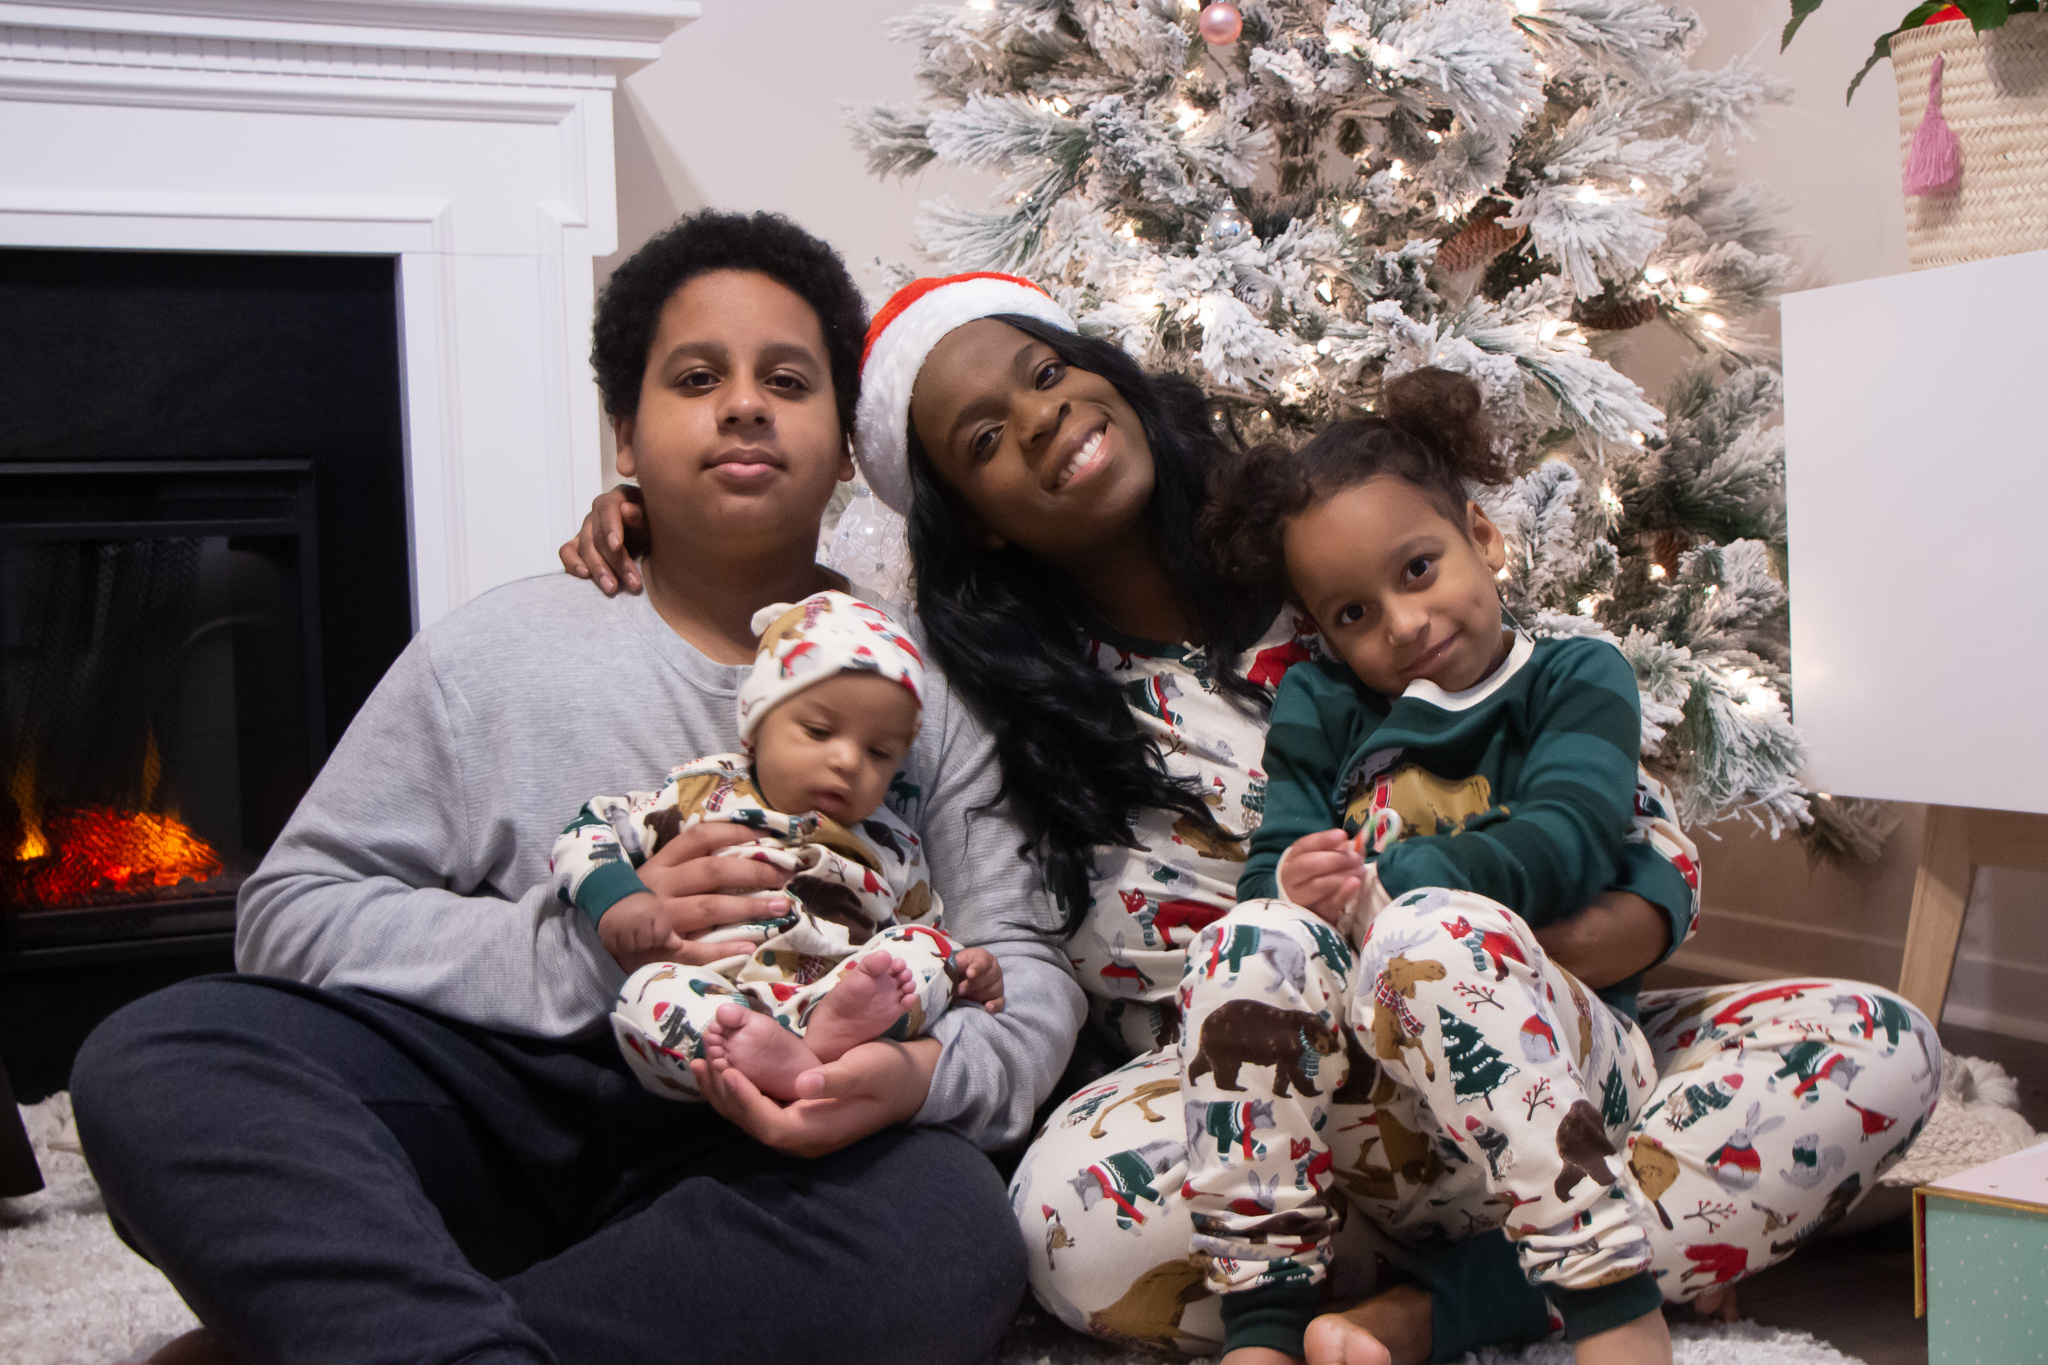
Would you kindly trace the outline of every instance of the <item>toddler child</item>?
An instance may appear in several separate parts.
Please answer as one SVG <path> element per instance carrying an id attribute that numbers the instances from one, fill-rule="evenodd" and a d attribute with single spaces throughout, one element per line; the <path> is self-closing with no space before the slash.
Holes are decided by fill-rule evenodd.
<path id="1" fill-rule="evenodd" d="M 682 946 L 659 903 L 634 870 L 670 839 L 702 821 L 724 821 L 760 831 L 760 839 L 719 850 L 720 855 L 767 861 L 792 873 L 784 891 L 762 894 L 762 918 L 697 931 L 688 938 L 728 946 L 731 952 L 703 967 L 660 961 L 634 971 L 620 992 L 611 1022 L 627 1061 L 649 1090 L 674 1097 L 696 1096 L 690 1060 L 723 1060 L 773 1099 L 796 1099 L 821 1089 L 819 1068 L 862 1042 L 918 1036 L 958 994 L 997 1012 L 1002 998 L 1001 968 L 985 949 L 957 948 L 939 929 L 943 907 L 929 886 L 918 836 L 882 802 L 920 727 L 924 669 L 919 652 L 887 613 L 838 591 L 828 591 L 756 613 L 757 659 L 737 698 L 742 754 L 711 755 L 673 769 L 659 792 L 594 797 L 557 840 L 550 860 L 558 895 L 590 915 L 615 958 Z"/>
<path id="2" fill-rule="evenodd" d="M 1638 799 L 1640 703 L 1633 670 L 1614 645 L 1592 637 L 1535 640 L 1505 627 L 1496 578 L 1506 562 L 1502 535 L 1468 490 L 1507 479 L 1471 380 L 1432 368 L 1388 384 L 1385 416 L 1338 422 L 1296 451 L 1259 449 L 1220 473 L 1206 528 L 1235 575 L 1279 585 L 1316 619 L 1329 658 L 1290 669 L 1271 710 L 1264 820 L 1251 838 L 1236 911 L 1206 931 L 1187 960 L 1183 1053 L 1196 1259 L 1224 1301 L 1226 1362 L 1301 1356 L 1343 1207 L 1333 1177 L 1372 1220 L 1411 1248 L 1479 1247 L 1477 1234 L 1501 1226 L 1575 1342 L 1614 1329 L 1656 1359 L 1662 1295 L 1649 1274 L 1643 1203 L 1620 1176 L 1617 1146 L 1656 1079 L 1648 1044 L 1633 1023 L 1633 980 L 1597 999 L 1543 953 L 1530 930 L 1577 913 L 1606 887 L 1634 890 L 1665 908 L 1681 941 L 1693 910 L 1690 847 L 1653 798 Z"/>

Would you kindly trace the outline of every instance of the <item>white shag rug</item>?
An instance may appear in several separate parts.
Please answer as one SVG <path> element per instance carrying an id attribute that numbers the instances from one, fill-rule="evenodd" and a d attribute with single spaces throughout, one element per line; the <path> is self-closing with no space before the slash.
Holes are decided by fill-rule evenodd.
<path id="1" fill-rule="evenodd" d="M 116 1238 L 78 1145 L 67 1093 L 20 1110 L 48 1186 L 36 1195 L 0 1200 L 0 1365 L 108 1365 L 139 1360 L 198 1323 L 169 1282 Z M 1935 1164 L 1973 1165 L 2027 1145 L 2035 1135 L 2013 1110 L 2017 1093 L 2002 1069 L 1961 1057 L 1945 1068 L 1943 1104 L 1902 1167 L 1919 1183 L 1949 1173 Z M 1673 1326 L 1674 1365 L 1861 1365 L 1858 1361 L 1803 1333 L 1740 1323 Z M 1025 1306 L 988 1365 L 1156 1365 L 1159 1356 L 1107 1346 L 1073 1333 L 1032 1305 Z M 1467 1358 L 1474 1365 L 1571 1365 L 1570 1347 L 1558 1341 L 1516 1351 L 1492 1350 Z"/>

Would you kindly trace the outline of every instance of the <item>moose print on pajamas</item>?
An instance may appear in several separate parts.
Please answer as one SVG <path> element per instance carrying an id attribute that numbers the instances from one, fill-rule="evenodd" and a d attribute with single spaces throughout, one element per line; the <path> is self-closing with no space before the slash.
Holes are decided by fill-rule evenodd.
<path id="1" fill-rule="evenodd" d="M 1236 904 L 1236 883 L 1245 861 L 1245 842 L 1262 818 L 1266 777 L 1260 766 L 1265 720 L 1259 708 L 1219 690 L 1202 678 L 1203 653 L 1196 649 L 1103 635 L 1086 643 L 1089 658 L 1124 689 L 1134 720 L 1155 742 L 1171 774 L 1195 782 L 1222 836 L 1177 812 L 1146 811 L 1132 830 L 1139 847 L 1107 846 L 1099 852 L 1088 914 L 1068 945 L 1069 957 L 1091 999 L 1092 1023 L 1135 1054 L 1178 1043 L 1182 1021 L 1177 996 L 1183 959 L 1198 935 Z M 1284 611 L 1266 635 L 1239 659 L 1240 670 L 1258 687 L 1274 687 L 1290 665 L 1318 656 L 1316 628 L 1307 617 Z"/>
<path id="2" fill-rule="evenodd" d="M 1054 1109 L 1010 1185 L 1035 1296 L 1066 1324 L 1116 1344 L 1212 1355 L 1225 1337 L 1214 1272 L 1256 1262 L 1319 1262 L 1331 1301 L 1353 1303 L 1382 1285 L 1390 1269 L 1419 1270 L 1451 1242 L 1511 1221 L 1523 1232 L 1545 1216 L 1515 1193 L 1490 1194 L 1488 1182 L 1534 1181 L 1555 1204 L 1558 1150 L 1522 1141 L 1530 1123 L 1554 1129 L 1576 1099 L 1593 1108 L 1612 1154 L 1600 1161 L 1612 1184 L 1582 1177 L 1571 1194 L 1634 1221 L 1647 1272 L 1667 1300 L 1685 1301 L 1712 1285 L 1686 1247 L 1742 1246 L 1744 1275 L 1780 1259 L 1902 1154 L 1909 1116 L 1926 1114 L 1935 1097 L 1940 1055 L 1930 1027 L 1888 993 L 1841 980 L 1643 994 L 1641 1030 L 1540 956 L 1483 965 L 1444 926 L 1462 911 L 1448 899 L 1433 908 L 1436 923 L 1376 928 L 1362 962 L 1322 924 L 1250 922 L 1301 947 L 1300 988 L 1282 949 L 1269 961 L 1241 941 L 1228 998 L 1316 1016 L 1337 1036 L 1338 1050 L 1299 1057 L 1317 1095 L 1278 1091 L 1278 1063 L 1239 1062 L 1236 1092 L 1220 1089 L 1214 1067 L 1198 1078 L 1198 1135 L 1174 1101 L 1183 1065 L 1200 1051 L 1202 1018 L 1183 1017 L 1178 1000 L 1239 925 L 1221 925 L 1245 851 L 1188 838 L 1177 816 L 1151 812 L 1135 828 L 1143 850 L 1103 849 L 1095 902 L 1070 950 L 1098 1023 L 1141 1055 Z M 1251 837 L 1269 815 L 1259 719 L 1200 687 L 1186 651 L 1095 641 L 1092 657 L 1119 682 L 1159 670 L 1180 674 L 1168 721 L 1133 711 L 1176 775 L 1195 777 L 1225 828 Z M 1665 791 L 1639 771 L 1627 842 L 1671 870 L 1674 945 L 1697 925 L 1699 870 Z M 1073 1178 L 1105 1157 L 1178 1138 L 1181 1163 L 1152 1177 L 1151 1188 L 1178 1192 L 1135 1223 L 1099 1193 L 1085 1209 Z M 1418 1077 L 1453 1090 L 1437 1007 L 1472 1022 L 1515 1074 L 1485 1094 L 1435 1110 L 1409 1082 Z M 1826 1083 L 1812 1102 L 1767 1084 L 1789 1046 L 1825 1039 L 1855 1062 L 1854 1101 L 1899 1123 L 1881 1139 L 1862 1141 L 1863 1119 Z M 1219 1211 L 1189 1196 L 1190 1159 L 1243 1162 L 1241 1135 L 1210 1136 L 1207 1104 L 1273 1103 L 1252 1132 L 1255 1155 Z M 1786 1123 L 1751 1137 L 1764 1174 L 1742 1195 L 1726 1192 L 1707 1159 L 1735 1136 L 1754 1100 Z M 1831 998 L 1856 994 L 1890 1002 L 1911 1021 L 1895 1042 Z M 1278 640 L 1263 642 L 1251 680 L 1267 687 L 1314 656 Z M 1518 1274 L 1470 1287 L 1474 1315 L 1513 1298 L 1541 1294 Z M 1215 913 L 1169 922 L 1164 902 L 1191 898 Z M 1727 1005 L 1762 992 L 1755 1007 L 1715 1024 Z M 1380 975 L 1406 1014 L 1372 997 Z M 1410 952 L 1387 950 L 1405 934 L 1421 935 Z M 1291 1108 L 1323 1106 L 1322 1126 Z M 1553 1067 L 1582 1078 L 1560 1088 Z M 1546 984 L 1525 990 L 1524 970 Z"/>
<path id="3" fill-rule="evenodd" d="M 1648 1045 L 1597 1002 L 1590 1008 L 1607 1058 L 1639 1054 L 1634 1065 L 1594 1072 L 1591 1057 L 1568 1048 L 1524 1049 L 1531 1017 L 1544 1038 L 1574 1037 L 1556 1018 L 1554 1000 L 1572 998 L 1573 982 L 1545 958 L 1526 925 L 1504 909 L 1470 893 L 1429 890 L 1401 897 L 1372 925 L 1355 960 L 1339 967 L 1308 948 L 1327 927 L 1286 901 L 1247 901 L 1212 930 L 1219 942 L 1300 943 L 1306 976 L 1291 975 L 1295 954 L 1191 955 L 1189 1036 L 1202 1041 L 1183 1078 L 1191 1121 L 1187 1182 L 1197 1260 L 1217 1293 L 1322 1280 L 1330 1260 L 1328 1241 L 1348 1192 L 1378 1226 L 1415 1245 L 1439 1244 L 1508 1222 L 1529 1273 L 1573 1289 L 1608 1283 L 1640 1270 L 1648 1255 L 1627 1200 L 1608 1197 L 1624 1172 L 1622 1149 L 1632 1117 L 1648 1101 Z M 1195 1125 L 1264 1101 L 1276 1131 L 1262 1142 L 1195 1141 Z M 1264 1025 L 1253 1046 L 1231 1049 L 1229 1074 L 1212 1060 L 1211 1032 L 1235 1042 L 1253 1019 Z M 1639 1081 L 1622 1080 L 1621 1112 L 1610 1124 L 1595 1076 L 1623 1077 L 1632 1069 Z M 1366 1104 L 1339 1105 L 1354 1066 L 1370 1057 Z M 1226 1101 L 1241 1069 L 1261 1098 Z M 1299 1084 L 1312 1057 L 1314 1085 Z"/>
<path id="4" fill-rule="evenodd" d="M 1518 918 L 1470 893 L 1431 891 L 1402 898 L 1372 926 L 1351 973 L 1330 972 L 1318 959 L 1300 989 L 1267 958 L 1190 955 L 1187 1200 L 1193 1248 L 1213 1293 L 1316 1280 L 1333 1271 L 1333 1232 L 1361 1213 L 1409 1256 L 1502 1225 L 1539 1288 L 1596 1288 L 1647 1272 L 1667 1298 L 1682 1299 L 1763 1269 L 1830 1224 L 1903 1148 L 1844 1177 L 1845 1147 L 1791 1125 L 1829 1103 L 1833 1133 L 1862 1133 L 1889 1104 L 1923 1116 L 1936 1098 L 1923 1069 L 1884 1064 L 1897 1051 L 1916 1063 L 1925 1021 L 1887 993 L 1871 1006 L 1899 1019 L 1898 1045 L 1830 1001 L 1831 983 L 1780 983 L 1740 995 L 1669 991 L 1645 997 L 1646 1019 L 1667 1038 L 1689 1034 L 1692 1053 L 1659 1057 L 1644 1031 L 1553 965 Z M 1231 1078 L 1271 1103 L 1273 1128 L 1243 1135 L 1227 1118 L 1257 1099 L 1227 1095 L 1221 1067 L 1198 1065 L 1199 1043 L 1220 1018 L 1229 1037 L 1248 1005 L 1273 1024 Z M 1248 901 L 1213 930 L 1224 943 L 1255 927 L 1262 945 L 1293 929 L 1305 945 L 1320 925 L 1296 906 Z M 1509 978 L 1497 978 L 1494 956 L 1469 951 L 1479 928 L 1498 935 Z M 1795 1092 L 1798 1077 L 1824 1069 L 1857 1089 Z M 1309 1021 L 1336 1027 L 1340 1046 L 1322 1052 Z M 1312 1091 L 1288 1069 L 1315 1056 Z M 1588 1030 L 1565 1025 L 1583 1012 Z"/>
<path id="5" fill-rule="evenodd" d="M 1646 1267 L 1666 1299 L 1677 1302 L 1766 1269 L 1839 1220 L 1905 1151 L 1904 1134 L 1930 1112 L 1938 1091 L 1940 1048 L 1924 1018 L 1884 990 L 1815 978 L 1749 988 L 1645 992 L 1639 1031 L 1609 1013 L 1598 998 L 1569 980 L 1539 1002 L 1475 969 L 1465 946 L 1442 935 L 1440 956 L 1417 945 L 1404 954 L 1413 965 L 1442 965 L 1444 977 L 1413 974 L 1410 1007 L 1426 1040 L 1399 1069 L 1378 1060 L 1365 980 L 1388 968 L 1377 926 L 1350 987 L 1315 998 L 1322 969 L 1310 973 L 1300 1002 L 1243 975 L 1250 999 L 1275 1009 L 1346 1015 L 1337 1052 L 1319 1055 L 1311 1104 L 1328 1104 L 1324 1128 L 1286 1136 L 1262 1120 L 1252 1135 L 1266 1153 L 1248 1166 L 1227 1207 L 1246 1224 L 1293 1213 L 1246 1245 L 1216 1224 L 1198 1230 L 1186 1196 L 1136 1204 L 1146 1221 L 1122 1228 L 1115 1204 L 1098 1196 L 1086 1211 L 1070 1180 L 1104 1157 L 1164 1139 L 1218 1161 L 1225 1156 L 1202 1114 L 1200 1142 L 1189 1142 L 1176 1094 L 1181 1059 L 1173 1048 L 1141 1057 L 1057 1108 L 1012 1182 L 1035 1292 L 1066 1323 L 1110 1341 L 1197 1354 L 1216 1351 L 1224 1335 L 1218 1293 L 1186 1256 L 1200 1237 L 1236 1251 L 1315 1261 L 1315 1228 L 1326 1228 L 1324 1270 L 1336 1301 L 1350 1302 L 1372 1290 L 1384 1268 L 1418 1266 L 1448 1239 L 1509 1221 L 1521 1228 L 1545 1216 L 1513 1189 L 1537 1170 L 1525 1152 L 1544 1156 L 1549 1199 L 1563 1166 L 1508 1119 L 1557 1125 L 1575 1098 L 1602 1109 L 1604 1084 L 1561 1089 L 1547 1067 L 1600 1051 L 1615 1056 L 1635 1117 L 1623 1126 L 1598 1125 L 1616 1152 L 1602 1159 L 1613 1185 L 1581 1179 L 1572 1195 L 1628 1212 L 1643 1232 Z M 1445 1106 L 1457 1129 L 1395 1078 L 1422 1073 L 1420 1055 L 1447 1074 L 1431 992 L 1450 995 L 1454 1014 L 1487 1021 L 1493 1047 L 1520 1071 L 1489 1097 Z M 1795 1096 L 1799 1067 L 1768 1085 L 1812 1041 L 1856 1063 L 1849 1089 L 1828 1081 Z M 1896 1041 L 1835 1001 L 1850 994 L 1874 999 L 1903 1020 Z M 1863 1116 L 1847 1102 L 1898 1119 L 1894 1129 L 1865 1141 Z M 1190 1170 L 1186 1158 L 1150 1180 L 1155 1191 L 1182 1190 Z M 1273 1067 L 1244 1063 L 1237 1083 L 1277 1089 Z M 1523 1045 L 1529 1016 L 1539 1015 L 1558 1050 Z M 1460 981 L 1496 989 L 1502 1010 L 1456 994 Z M 1254 1095 L 1212 1090 L 1203 1099 L 1242 1105 Z M 1530 1292 L 1513 1281 L 1486 1289 L 1489 1296 Z M 1184 1046 L 1191 1062 L 1199 1045 L 1199 1019 Z M 1647 1094 L 1634 1086 L 1630 1061 L 1640 1061 Z M 1273 1112 L 1303 1101 L 1291 1085 Z M 1233 1132 L 1226 1152 L 1241 1162 L 1243 1147 Z M 1621 1037 L 1640 1032 L 1647 1056 Z M 1511 1192 L 1497 1201 L 1487 1190 L 1497 1182 Z"/>
<path id="6" fill-rule="evenodd" d="M 687 1064 L 702 1057 L 702 1036 L 722 1004 L 739 1003 L 801 1035 L 812 1008 L 838 983 L 858 954 L 884 947 L 910 967 L 917 989 L 916 1003 L 885 1037 L 916 1037 L 949 1006 L 954 986 L 947 969 L 956 947 L 939 929 L 944 905 L 930 889 L 919 836 L 885 804 L 851 829 L 816 813 L 793 816 L 766 807 L 753 785 L 744 753 L 710 756 L 673 769 L 659 791 L 593 798 L 557 840 L 551 865 L 559 898 L 587 909 L 608 907 L 626 870 L 637 867 L 684 830 L 706 822 L 732 823 L 761 833 L 759 840 L 718 850 L 718 856 L 769 862 L 793 874 L 785 887 L 791 906 L 761 919 L 701 931 L 693 937 L 731 943 L 731 955 L 703 967 L 655 962 L 630 975 L 615 1002 L 612 1025 L 625 1058 L 644 1087 L 667 1098 L 694 1099 L 697 1092 Z"/>

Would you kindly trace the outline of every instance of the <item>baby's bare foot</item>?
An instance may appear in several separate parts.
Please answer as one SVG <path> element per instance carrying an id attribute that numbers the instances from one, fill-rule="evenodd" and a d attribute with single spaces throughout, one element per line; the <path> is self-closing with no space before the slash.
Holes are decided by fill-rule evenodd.
<path id="1" fill-rule="evenodd" d="M 739 1004 L 724 1004 L 717 1009 L 714 1023 L 704 1031 L 704 1054 L 715 1069 L 722 1063 L 739 1072 L 770 1098 L 787 1101 L 798 1098 L 797 1077 L 818 1069 L 821 1060 L 806 1043 L 767 1015 L 758 1014 Z"/>
<path id="2" fill-rule="evenodd" d="M 1305 1354 L 1309 1365 L 1419 1365 L 1429 1359 L 1433 1335 L 1431 1298 L 1427 1292 L 1410 1285 L 1399 1285 L 1341 1312 L 1323 1314 L 1311 1321 L 1305 1337 Z"/>
<path id="3" fill-rule="evenodd" d="M 890 953 L 879 950 L 857 960 L 813 1010 L 805 1026 L 805 1039 L 811 1051 L 824 1062 L 835 1061 L 854 1046 L 877 1039 L 913 1006 L 917 995 L 909 967 Z"/>

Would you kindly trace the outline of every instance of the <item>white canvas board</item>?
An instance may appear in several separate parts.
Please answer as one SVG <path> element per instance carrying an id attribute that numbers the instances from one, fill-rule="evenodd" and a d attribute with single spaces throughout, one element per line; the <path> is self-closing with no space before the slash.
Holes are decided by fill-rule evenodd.
<path id="1" fill-rule="evenodd" d="M 1813 748 L 1809 774 L 1817 788 L 1839 794 L 2048 813 L 2048 413 L 2048 251 L 1792 293 L 1783 300 L 1791 614 L 1795 720 Z"/>

